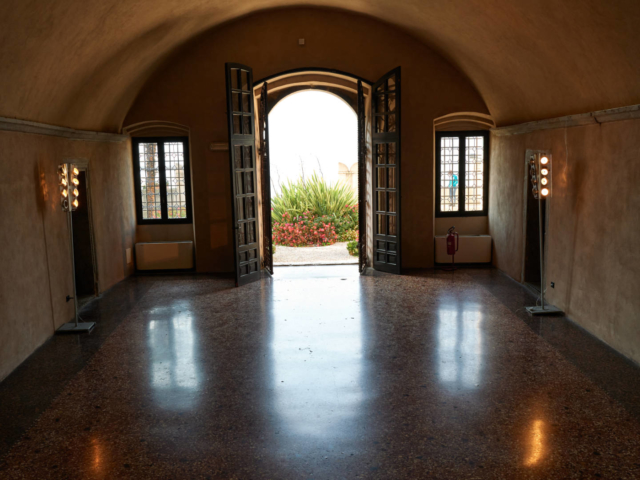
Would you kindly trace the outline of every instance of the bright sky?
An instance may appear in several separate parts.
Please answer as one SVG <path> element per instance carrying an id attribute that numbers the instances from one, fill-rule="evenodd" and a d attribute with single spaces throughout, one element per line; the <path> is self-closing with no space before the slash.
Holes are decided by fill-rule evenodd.
<path id="1" fill-rule="evenodd" d="M 321 91 L 306 90 L 289 95 L 280 101 L 269 114 L 269 146 L 271 165 L 272 195 L 280 193 L 280 184 L 285 184 L 288 180 L 295 181 L 304 173 L 305 177 L 310 177 L 313 172 L 322 173 L 325 179 L 333 184 L 338 182 L 338 163 L 343 163 L 350 169 L 353 164 L 357 164 L 357 117 L 353 109 L 337 96 Z"/>

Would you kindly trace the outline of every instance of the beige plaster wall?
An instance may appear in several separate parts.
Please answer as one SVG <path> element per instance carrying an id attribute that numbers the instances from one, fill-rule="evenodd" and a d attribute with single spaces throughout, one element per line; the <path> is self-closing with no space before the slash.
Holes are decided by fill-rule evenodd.
<path id="1" fill-rule="evenodd" d="M 496 266 L 518 281 L 522 278 L 524 159 L 526 149 L 549 149 L 553 155 L 553 196 L 550 200 L 547 242 L 547 297 L 551 303 L 563 309 L 576 322 L 626 356 L 640 363 L 640 249 L 640 196 L 638 189 L 640 182 L 640 120 L 630 120 L 598 125 L 541 131 L 525 134 L 502 137 L 491 135 L 491 155 L 489 229 L 494 245 L 493 260 Z M 555 289 L 548 286 L 550 281 L 555 282 Z"/>
<path id="2" fill-rule="evenodd" d="M 67 220 L 66 214 L 60 209 L 57 165 L 71 159 L 85 159 L 89 162 L 91 202 L 100 291 L 104 291 L 131 273 L 133 265 L 126 262 L 126 249 L 132 247 L 135 233 L 135 213 L 133 199 L 133 182 L 129 142 L 107 143 L 70 140 L 56 137 L 0 131 L 0 145 L 2 172 L 0 176 L 0 203 L 3 207 L 0 223 L 0 380 L 7 375 L 73 315 L 73 303 L 65 300 L 66 295 L 73 295 Z"/>
<path id="3" fill-rule="evenodd" d="M 136 242 L 155 242 L 194 241 L 194 229 L 193 224 L 180 224 L 178 225 L 138 225 L 136 229 Z"/>
<path id="4" fill-rule="evenodd" d="M 448 230 L 451 226 L 455 226 L 457 232 L 461 235 L 484 235 L 488 234 L 488 219 L 487 215 L 482 217 L 441 217 L 435 218 L 435 235 L 446 235 Z"/>
<path id="5" fill-rule="evenodd" d="M 402 229 L 403 267 L 429 267 L 433 265 L 433 119 L 452 112 L 465 111 L 487 112 L 484 102 L 471 83 L 440 56 L 412 37 L 395 28 L 367 17 L 334 11 L 313 9 L 293 9 L 267 12 L 245 18 L 208 33 L 187 46 L 160 69 L 143 89 L 125 120 L 124 125 L 150 120 L 164 120 L 186 125 L 190 128 L 197 268 L 200 272 L 233 270 L 229 163 L 227 151 L 209 151 L 210 142 L 227 142 L 227 131 L 224 62 L 239 62 L 253 67 L 255 79 L 297 68 L 320 67 L 342 70 L 374 81 L 395 66 L 402 66 Z M 306 38 L 305 47 L 298 46 L 298 38 Z"/>
<path id="6" fill-rule="evenodd" d="M 3 0 L 0 4 L 0 97 L 0 115 L 84 129 L 117 131 L 141 87 L 161 62 L 196 35 L 248 14 L 300 4 L 347 10 L 366 15 L 394 24 L 439 51 L 471 79 L 483 96 L 498 125 L 503 125 L 640 103 L 640 65 L 638 61 L 640 10 L 639 0 L 366 0 L 305 0 L 299 3 L 288 0 L 102 0 L 98 1 L 74 0 L 39 1 Z M 254 43 L 256 53 L 275 37 L 290 32 L 294 37 L 308 29 L 308 25 L 287 26 L 284 32 L 273 30 Z M 345 49 L 370 49 L 369 37 L 351 38 L 352 44 L 344 44 Z M 371 61 L 382 68 L 387 66 L 374 55 Z M 323 42 L 332 38 L 328 30 Z"/>

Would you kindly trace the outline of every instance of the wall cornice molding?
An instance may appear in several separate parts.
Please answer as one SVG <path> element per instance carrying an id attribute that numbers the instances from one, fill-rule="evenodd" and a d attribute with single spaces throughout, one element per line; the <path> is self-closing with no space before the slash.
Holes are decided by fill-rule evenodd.
<path id="1" fill-rule="evenodd" d="M 640 105 L 632 105 L 624 107 L 603 110 L 582 114 L 573 115 L 502 127 L 492 128 L 491 132 L 497 136 L 514 135 L 528 133 L 540 130 L 544 130 L 600 124 L 618 121 L 636 119 L 640 119 Z"/>
<path id="2" fill-rule="evenodd" d="M 82 130 L 78 130 L 41 123 L 11 118 L 0 117 L 0 131 L 8 131 L 31 134 L 46 135 L 75 140 L 107 142 L 122 142 L 127 140 L 130 136 L 118 134 Z"/>

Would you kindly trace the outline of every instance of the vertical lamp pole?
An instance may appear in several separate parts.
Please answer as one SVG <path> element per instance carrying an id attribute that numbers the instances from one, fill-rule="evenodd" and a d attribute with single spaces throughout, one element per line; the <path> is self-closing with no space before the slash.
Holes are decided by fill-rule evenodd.
<path id="1" fill-rule="evenodd" d="M 75 165 L 68 163 L 58 165 L 58 174 L 60 189 L 62 210 L 67 213 L 68 226 L 70 242 L 69 243 L 70 247 L 71 269 L 73 284 L 73 297 L 67 296 L 67 301 L 73 298 L 74 306 L 74 321 L 62 325 L 57 331 L 59 333 L 75 333 L 90 332 L 95 326 L 95 322 L 79 322 L 77 295 L 76 287 L 75 270 L 74 245 L 73 240 L 73 223 L 72 212 L 76 210 L 79 205 L 78 197 L 79 195 L 79 170 Z"/>
<path id="2" fill-rule="evenodd" d="M 544 296 L 546 283 L 545 279 L 544 258 L 544 248 L 543 221 L 542 216 L 543 207 L 542 200 L 551 197 L 552 187 L 551 164 L 551 154 L 543 152 L 538 152 L 531 155 L 529 162 L 529 174 L 532 186 L 532 191 L 538 205 L 539 231 L 540 265 L 541 287 L 540 294 L 541 306 L 526 307 L 526 310 L 533 315 L 540 315 L 559 314 L 564 312 L 552 305 L 545 305 L 545 300 Z"/>

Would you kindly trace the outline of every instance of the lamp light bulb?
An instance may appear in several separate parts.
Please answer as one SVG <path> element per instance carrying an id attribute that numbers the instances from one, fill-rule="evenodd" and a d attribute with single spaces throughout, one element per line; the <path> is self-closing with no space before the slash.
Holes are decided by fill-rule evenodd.
<path id="1" fill-rule="evenodd" d="M 78 189 L 74 189 L 73 191 L 73 195 L 76 197 L 80 196 L 79 195 L 79 193 Z M 546 182 L 545 183 L 546 185 Z"/>
<path id="2" fill-rule="evenodd" d="M 549 194 L 549 190 L 547 188 L 543 188 L 541 191 L 541 193 L 543 196 L 547 196 Z"/>
<path id="3" fill-rule="evenodd" d="M 546 165 L 549 161 L 548 157 L 544 156 L 540 159 L 540 163 L 543 165 Z"/>
<path id="4" fill-rule="evenodd" d="M 79 180 L 77 178 L 73 178 L 72 183 L 77 186 L 78 184 L 79 186 Z"/>
<path id="5" fill-rule="evenodd" d="M 543 185 L 547 185 L 548 181 L 548 179 L 546 178 L 542 178 L 541 180 L 541 184 Z"/>
<path id="6" fill-rule="evenodd" d="M 548 175 L 549 172 L 548 169 L 544 168 L 542 169 L 541 170 L 541 174 L 544 175 Z"/>
<path id="7" fill-rule="evenodd" d="M 72 203 L 72 205 L 76 208 L 78 207 L 79 203 L 77 199 L 75 199 Z"/>
<path id="8" fill-rule="evenodd" d="M 64 187 L 65 186 L 67 185 L 67 181 L 65 177 L 63 177 L 61 181 L 61 183 Z"/>
<path id="9" fill-rule="evenodd" d="M 63 189 L 62 192 L 61 191 L 63 197 L 66 198 L 68 195 L 67 189 Z"/>
<path id="10" fill-rule="evenodd" d="M 75 167 L 73 169 L 73 173 L 74 175 L 78 175 L 79 174 L 79 170 Z"/>

